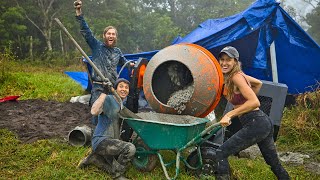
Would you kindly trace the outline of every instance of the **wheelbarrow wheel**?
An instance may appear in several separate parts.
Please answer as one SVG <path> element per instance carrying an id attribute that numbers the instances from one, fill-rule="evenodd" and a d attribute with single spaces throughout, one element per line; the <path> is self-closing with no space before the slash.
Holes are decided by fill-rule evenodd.
<path id="1" fill-rule="evenodd" d="M 202 163 L 203 163 L 202 167 L 201 167 L 196 170 L 189 169 L 187 170 L 199 177 L 214 176 L 214 175 L 216 171 L 215 163 L 215 159 L 216 149 L 212 147 L 202 147 L 201 150 Z M 197 151 L 194 151 L 188 156 L 187 161 L 192 167 L 196 167 L 200 164 L 198 155 Z"/>
<path id="2" fill-rule="evenodd" d="M 153 170 L 156 166 L 157 160 L 157 155 L 153 154 L 136 154 L 132 162 L 135 167 L 139 170 L 145 172 L 149 172 Z M 138 152 L 145 152 L 150 151 L 150 148 L 141 140 L 143 139 L 138 139 L 136 143 L 135 144 L 137 153 Z"/>

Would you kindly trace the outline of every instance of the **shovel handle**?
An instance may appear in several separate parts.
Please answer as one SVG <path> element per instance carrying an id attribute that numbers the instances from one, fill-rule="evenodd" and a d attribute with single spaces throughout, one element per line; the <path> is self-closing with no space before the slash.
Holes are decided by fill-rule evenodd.
<path id="1" fill-rule="evenodd" d="M 110 82 L 110 80 L 104 76 L 101 72 L 96 66 L 90 59 L 80 46 L 75 40 L 65 27 L 58 18 L 54 18 L 54 19 L 60 27 L 70 39 L 74 44 L 76 47 L 80 52 L 87 60 L 88 62 L 99 76 L 101 77 L 103 82 Z M 120 97 L 117 93 L 113 87 L 110 88 L 113 95 L 115 95 L 116 98 L 120 105 L 121 109 L 123 109 L 122 101 Z"/>

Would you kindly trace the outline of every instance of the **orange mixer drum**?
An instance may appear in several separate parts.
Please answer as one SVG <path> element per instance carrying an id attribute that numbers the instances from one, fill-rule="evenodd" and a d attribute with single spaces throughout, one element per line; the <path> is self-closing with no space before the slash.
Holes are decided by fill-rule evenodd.
<path id="1" fill-rule="evenodd" d="M 207 50 L 199 45 L 191 44 L 179 44 L 175 45 L 169 46 L 161 50 L 151 58 L 145 70 L 143 78 L 143 87 L 146 98 L 152 108 L 157 112 L 161 113 L 190 115 L 198 117 L 204 117 L 210 113 L 217 105 L 220 100 L 223 82 L 223 75 L 219 64 L 215 57 Z M 174 107 L 170 102 L 179 101 L 179 98 L 187 99 L 180 108 Z M 177 94 L 180 96 L 174 96 L 176 92 L 181 92 L 184 94 Z"/>

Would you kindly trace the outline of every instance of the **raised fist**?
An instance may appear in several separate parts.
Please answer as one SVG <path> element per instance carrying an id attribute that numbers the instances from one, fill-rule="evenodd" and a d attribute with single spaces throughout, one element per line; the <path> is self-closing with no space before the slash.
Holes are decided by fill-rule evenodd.
<path id="1" fill-rule="evenodd" d="M 74 5 L 75 9 L 81 9 L 82 4 L 81 0 L 76 0 L 78 1 L 74 1 Z"/>

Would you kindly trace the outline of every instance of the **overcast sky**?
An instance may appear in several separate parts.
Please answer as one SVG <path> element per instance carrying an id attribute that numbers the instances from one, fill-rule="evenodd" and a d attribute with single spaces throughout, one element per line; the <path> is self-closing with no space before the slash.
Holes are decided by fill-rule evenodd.
<path id="1" fill-rule="evenodd" d="M 297 14 L 305 17 L 307 13 L 308 13 L 314 8 L 309 4 L 307 3 L 302 0 L 286 0 L 286 2 L 282 5 L 286 6 L 290 6 L 296 9 L 296 12 Z M 309 25 L 305 23 L 307 22 L 301 21 L 301 18 L 297 17 L 293 17 L 300 26 L 305 30 L 307 30 L 309 27 Z M 315 4 L 316 6 L 316 2 L 314 2 Z"/>
<path id="2" fill-rule="evenodd" d="M 313 7 L 307 3 L 303 2 L 305 1 L 299 0 L 287 0 L 285 3 L 285 5 L 289 5 L 295 8 L 298 14 L 300 14 L 304 16 L 309 12 L 311 11 Z"/>

